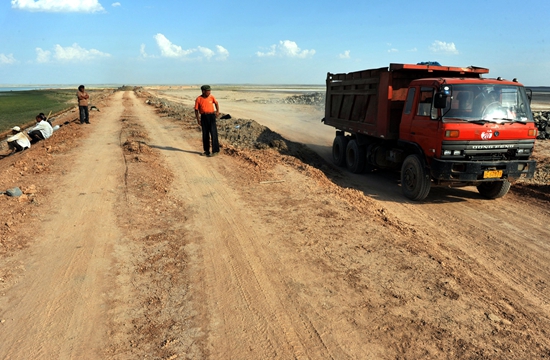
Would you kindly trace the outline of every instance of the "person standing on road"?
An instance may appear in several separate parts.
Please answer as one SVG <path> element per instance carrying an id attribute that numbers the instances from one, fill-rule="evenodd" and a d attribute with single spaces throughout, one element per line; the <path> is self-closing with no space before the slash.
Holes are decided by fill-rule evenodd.
<path id="1" fill-rule="evenodd" d="M 89 96 L 87 92 L 85 90 L 85 86 L 81 84 L 78 88 L 77 96 L 78 100 L 80 119 L 80 123 L 82 124 L 87 123 L 85 124 L 90 124 L 89 119 L 89 115 L 88 102 Z"/>
<path id="2" fill-rule="evenodd" d="M 30 148 L 31 144 L 29 140 L 25 134 L 21 132 L 20 126 L 16 126 L 12 128 L 12 136 L 8 137 L 7 142 L 9 149 L 13 152 L 22 151 L 28 148 Z"/>
<path id="3" fill-rule="evenodd" d="M 208 84 L 201 87 L 202 94 L 198 96 L 195 102 L 195 115 L 198 123 L 202 129 L 202 138 L 204 151 L 202 155 L 207 156 L 215 156 L 219 154 L 219 146 L 216 119 L 219 114 L 219 104 L 213 95 L 211 95 L 211 88 Z M 212 140 L 212 151 L 210 154 L 210 137 Z"/>
<path id="4" fill-rule="evenodd" d="M 35 143 L 41 140 L 48 139 L 52 135 L 53 131 L 52 126 L 39 115 L 36 115 L 36 122 L 37 122 L 36 126 L 29 130 L 28 134 L 31 139 L 31 143 Z"/>

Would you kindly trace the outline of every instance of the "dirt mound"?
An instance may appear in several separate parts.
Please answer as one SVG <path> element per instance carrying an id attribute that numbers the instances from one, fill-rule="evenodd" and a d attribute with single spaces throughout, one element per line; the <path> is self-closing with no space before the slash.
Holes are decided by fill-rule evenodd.
<path id="1" fill-rule="evenodd" d="M 539 200 L 550 201 L 550 142 L 537 140 L 532 158 L 537 161 L 535 173 L 533 179 L 520 179 L 512 185 L 511 191 L 517 194 Z"/>
<path id="2" fill-rule="evenodd" d="M 228 119 L 218 119 L 218 133 L 221 141 L 236 147 L 240 148 L 261 149 L 274 148 L 278 150 L 283 154 L 298 154 L 308 150 L 301 144 L 290 142 L 277 133 L 251 119 L 230 118 Z M 182 126 L 186 129 L 194 129 L 199 132 L 201 128 L 197 125 L 193 108 L 161 98 L 158 98 L 142 90 L 137 89 L 136 94 L 141 97 L 146 98 L 145 103 L 155 107 L 160 114 L 182 121 Z"/>
<path id="3" fill-rule="evenodd" d="M 301 144 L 287 140 L 277 133 L 251 119 L 229 118 L 231 119 L 218 119 L 218 131 L 220 142 L 241 149 L 257 149 L 259 150 L 271 148 L 276 149 L 280 154 L 294 156 L 308 163 L 312 163 L 319 164 L 324 162 L 321 158 L 308 148 Z M 200 131 L 200 127 L 196 123 L 194 111 L 192 108 L 162 98 L 158 98 L 141 89 L 137 89 L 136 93 L 139 97 L 146 98 L 145 102 L 150 105 L 155 107 L 159 113 L 178 120 L 182 120 L 184 128 Z"/>

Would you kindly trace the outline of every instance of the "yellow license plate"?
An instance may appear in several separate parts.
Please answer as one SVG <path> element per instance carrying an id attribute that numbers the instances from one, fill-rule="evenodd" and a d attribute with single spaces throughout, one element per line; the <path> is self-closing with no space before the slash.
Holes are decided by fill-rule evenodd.
<path id="1" fill-rule="evenodd" d="M 484 171 L 483 178 L 501 178 L 503 173 L 503 170 L 486 170 L 488 171 Z"/>

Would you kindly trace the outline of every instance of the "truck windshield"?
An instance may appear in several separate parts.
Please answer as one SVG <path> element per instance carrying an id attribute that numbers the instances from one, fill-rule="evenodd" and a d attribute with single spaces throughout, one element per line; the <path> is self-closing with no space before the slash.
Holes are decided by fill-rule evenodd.
<path id="1" fill-rule="evenodd" d="M 505 122 L 509 121 L 534 122 L 526 93 L 524 88 L 519 86 L 486 84 L 488 85 L 465 85 L 459 84 L 452 87 L 452 96 L 447 96 L 447 107 L 441 110 L 443 121 L 450 121 L 458 119 L 469 121 L 486 121 Z"/>

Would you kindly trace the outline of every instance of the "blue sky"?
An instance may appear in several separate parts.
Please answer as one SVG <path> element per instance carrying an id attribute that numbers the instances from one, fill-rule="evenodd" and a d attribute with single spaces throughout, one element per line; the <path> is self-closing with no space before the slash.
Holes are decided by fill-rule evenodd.
<path id="1" fill-rule="evenodd" d="M 125 0 L 1 0 L 0 5 L 0 84 L 253 84 L 324 84 L 327 72 L 346 72 L 386 66 L 390 63 L 415 63 L 423 61 L 437 61 L 443 65 L 488 67 L 492 77 L 517 78 L 527 86 L 550 86 L 550 0 L 465 0 L 453 2 L 373 1 L 321 0 L 313 1 L 287 0 L 259 1 L 239 0 L 211 1 Z"/>

